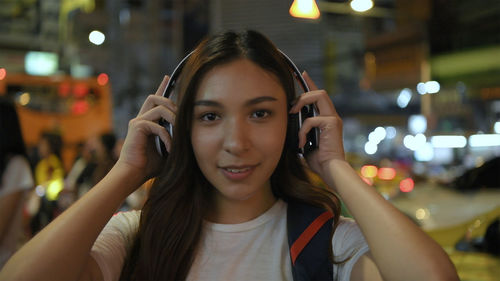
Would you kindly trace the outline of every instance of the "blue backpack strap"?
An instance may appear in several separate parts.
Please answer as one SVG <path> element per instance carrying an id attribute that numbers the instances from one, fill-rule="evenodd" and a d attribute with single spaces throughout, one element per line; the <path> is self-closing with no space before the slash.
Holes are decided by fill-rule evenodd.
<path id="1" fill-rule="evenodd" d="M 302 203 L 290 202 L 287 209 L 287 222 L 288 240 L 292 265 L 292 272 L 294 281 L 319 280 L 333 280 L 333 265 L 329 258 L 329 247 L 332 247 L 332 242 L 330 238 L 330 234 L 333 226 L 333 214 L 320 208 Z"/>

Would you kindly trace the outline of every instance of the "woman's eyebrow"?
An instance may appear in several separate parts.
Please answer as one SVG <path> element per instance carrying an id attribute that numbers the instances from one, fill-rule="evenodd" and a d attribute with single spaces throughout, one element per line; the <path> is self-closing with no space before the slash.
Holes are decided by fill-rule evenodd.
<path id="1" fill-rule="evenodd" d="M 271 96 L 262 96 L 260 97 L 259 97 L 249 100 L 244 104 L 247 106 L 254 105 L 262 102 L 271 101 L 277 101 L 277 99 Z"/>
<path id="2" fill-rule="evenodd" d="M 249 100 L 245 102 L 245 106 L 249 106 L 268 101 L 277 101 L 279 100 L 274 97 L 268 96 L 264 96 L 260 97 L 257 97 Z M 194 106 L 208 106 L 219 107 L 223 107 L 225 106 L 221 103 L 213 100 L 198 100 L 194 102 Z"/>
<path id="3" fill-rule="evenodd" d="M 222 107 L 224 106 L 220 103 L 215 101 L 209 100 L 199 100 L 194 102 L 194 106 L 209 106 L 218 107 Z"/>
<path id="4" fill-rule="evenodd" d="M 245 106 L 249 106 L 268 101 L 276 101 L 278 100 L 274 97 L 270 96 L 263 96 L 255 98 L 249 100 L 245 102 Z M 207 106 L 218 107 L 222 107 L 224 106 L 220 103 L 216 101 L 210 100 L 199 100 L 194 102 L 194 106 Z"/>

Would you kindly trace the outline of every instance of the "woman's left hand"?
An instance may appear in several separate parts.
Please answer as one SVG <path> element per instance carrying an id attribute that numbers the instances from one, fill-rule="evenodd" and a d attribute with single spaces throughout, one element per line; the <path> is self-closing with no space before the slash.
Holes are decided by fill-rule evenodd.
<path id="1" fill-rule="evenodd" d="M 303 147 L 306 142 L 306 136 L 309 131 L 314 128 L 318 128 L 320 132 L 319 143 L 319 148 L 308 155 L 306 159 L 310 168 L 321 176 L 330 161 L 336 159 L 345 161 L 345 156 L 343 144 L 342 127 L 342 121 L 326 91 L 318 88 L 306 72 L 304 72 L 303 76 L 310 88 L 310 91 L 301 95 L 291 109 L 289 113 L 298 113 L 303 106 L 310 104 L 315 104 L 319 112 L 319 116 L 307 118 L 303 123 L 299 133 L 299 147 Z"/>

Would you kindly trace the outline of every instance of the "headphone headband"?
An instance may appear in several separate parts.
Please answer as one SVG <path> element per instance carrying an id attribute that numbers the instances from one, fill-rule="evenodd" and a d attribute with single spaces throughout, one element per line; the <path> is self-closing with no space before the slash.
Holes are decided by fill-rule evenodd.
<path id="1" fill-rule="evenodd" d="M 181 60 L 179 64 L 175 68 L 171 75 L 164 92 L 162 96 L 169 98 L 171 90 L 175 87 L 178 77 L 187 61 L 195 51 L 193 50 Z M 278 50 L 284 59 L 289 68 L 292 70 L 292 73 L 299 83 L 302 88 L 304 92 L 308 92 L 311 90 L 301 74 L 299 69 L 289 57 L 282 51 L 278 49 Z"/>

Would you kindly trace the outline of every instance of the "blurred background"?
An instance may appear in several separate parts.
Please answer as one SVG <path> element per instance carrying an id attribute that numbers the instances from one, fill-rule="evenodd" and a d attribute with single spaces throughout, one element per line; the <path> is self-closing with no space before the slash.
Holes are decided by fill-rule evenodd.
<path id="1" fill-rule="evenodd" d="M 170 74 L 179 61 L 206 35 L 225 30 L 255 29 L 265 34 L 303 70 L 307 70 L 319 87 L 327 90 L 344 122 L 344 139 L 348 159 L 363 179 L 425 230 L 445 248 L 455 264 L 462 280 L 500 280 L 500 227 L 498 221 L 500 214 L 500 0 L 467 1 L 463 0 L 251 0 L 142 0 L 0 0 L 0 95 L 15 102 L 33 171 L 44 157 L 40 153 L 40 143 L 46 133 L 57 135 L 61 173 L 49 180 L 38 181 L 26 208 L 29 232 L 33 233 L 84 193 L 105 173 L 117 156 L 130 119 L 136 115 L 146 96 L 154 92 L 165 74 Z M 146 192 L 140 190 L 124 205 L 123 209 L 140 208 Z M 56 204 L 46 210 L 50 215 L 39 217 L 46 196 Z M 46 173 L 55 174 L 53 167 Z"/>

